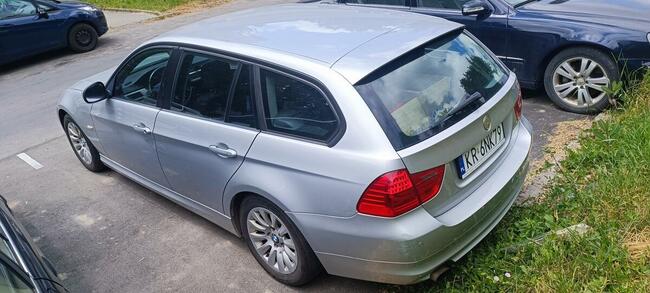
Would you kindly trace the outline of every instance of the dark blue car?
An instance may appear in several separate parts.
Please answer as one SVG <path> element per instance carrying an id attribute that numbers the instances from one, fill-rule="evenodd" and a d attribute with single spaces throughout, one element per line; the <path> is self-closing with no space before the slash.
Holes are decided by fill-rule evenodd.
<path id="1" fill-rule="evenodd" d="M 76 2 L 63 2 L 52 0 L 0 0 L 0 65 L 26 57 L 48 51 L 67 47 L 76 52 L 85 52 L 93 50 L 96 46 L 98 37 L 106 33 L 108 28 L 104 14 L 99 9 L 87 4 Z"/>
<path id="2" fill-rule="evenodd" d="M 575 113 L 594 113 L 602 110 L 609 105 L 609 100 L 603 88 L 610 85 L 611 81 L 621 79 L 621 72 L 632 72 L 650 65 L 650 0 L 338 0 L 349 5 L 362 5 L 410 11 L 440 17 L 463 24 L 517 74 L 523 88 L 539 88 L 544 87 L 550 98 L 561 108 Z"/>

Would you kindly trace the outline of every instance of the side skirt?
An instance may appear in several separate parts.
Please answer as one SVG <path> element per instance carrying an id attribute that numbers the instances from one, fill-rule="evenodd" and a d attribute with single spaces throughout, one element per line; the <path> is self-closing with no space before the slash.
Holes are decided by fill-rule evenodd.
<path id="1" fill-rule="evenodd" d="M 223 214 L 218 211 L 177 193 L 167 188 L 145 178 L 135 173 L 116 162 L 100 154 L 101 161 L 107 166 L 116 172 L 153 191 L 180 205 L 198 215 L 206 219 L 233 234 L 240 236 L 233 225 L 230 217 Z"/>

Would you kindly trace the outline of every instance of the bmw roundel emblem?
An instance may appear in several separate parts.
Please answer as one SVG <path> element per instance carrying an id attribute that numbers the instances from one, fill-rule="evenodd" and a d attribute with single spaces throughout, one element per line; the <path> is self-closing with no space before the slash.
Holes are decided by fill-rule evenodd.
<path id="1" fill-rule="evenodd" d="M 483 126 L 486 131 L 490 131 L 492 127 L 492 122 L 490 117 L 488 116 L 490 115 L 486 115 L 485 117 L 484 115 L 482 122 L 483 122 Z"/>

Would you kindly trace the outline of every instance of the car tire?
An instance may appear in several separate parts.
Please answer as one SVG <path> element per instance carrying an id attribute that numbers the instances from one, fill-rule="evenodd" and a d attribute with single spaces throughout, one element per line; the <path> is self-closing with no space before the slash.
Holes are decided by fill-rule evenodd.
<path id="1" fill-rule="evenodd" d="M 610 86 L 612 81 L 620 80 L 620 73 L 616 62 L 611 57 L 597 49 L 585 47 L 577 47 L 565 50 L 556 55 L 550 62 L 545 70 L 544 79 L 545 90 L 552 101 L 559 107 L 567 111 L 580 114 L 595 114 L 601 112 L 610 105 L 610 98 L 602 88 Z"/>
<path id="2" fill-rule="evenodd" d="M 316 256 L 296 226 L 283 211 L 270 202 L 260 197 L 250 196 L 243 200 L 240 211 L 240 230 L 252 254 L 267 273 L 280 282 L 292 286 L 301 286 L 311 281 L 322 272 L 322 267 Z M 292 267 L 291 257 L 292 253 L 294 262 Z M 279 254 L 283 261 L 278 261 Z M 273 257 L 274 253 L 276 257 L 274 262 Z M 290 260 L 287 264 L 286 260 Z"/>
<path id="3" fill-rule="evenodd" d="M 63 122 L 64 129 L 69 142 L 75 154 L 84 167 L 93 172 L 100 172 L 107 169 L 105 165 L 101 162 L 99 153 L 77 124 L 72 120 L 70 116 L 66 114 L 64 117 Z"/>
<path id="4" fill-rule="evenodd" d="M 70 30 L 68 34 L 68 40 L 69 48 L 73 51 L 78 53 L 82 53 L 86 52 L 91 51 L 97 46 L 98 39 L 98 35 L 96 30 L 91 25 L 84 23 L 80 23 L 73 26 Z"/>

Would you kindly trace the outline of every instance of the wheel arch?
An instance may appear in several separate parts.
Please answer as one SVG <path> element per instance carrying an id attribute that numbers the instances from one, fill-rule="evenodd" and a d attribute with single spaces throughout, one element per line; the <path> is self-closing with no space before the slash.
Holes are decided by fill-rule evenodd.
<path id="1" fill-rule="evenodd" d="M 239 219 L 240 217 L 240 213 L 241 205 L 245 198 L 253 196 L 260 196 L 254 193 L 250 192 L 243 191 L 245 192 L 240 192 L 235 195 L 231 200 L 230 206 L 229 210 L 233 227 L 237 234 L 241 236 L 242 232 Z"/>
<path id="2" fill-rule="evenodd" d="M 65 115 L 70 115 L 63 109 L 58 109 L 57 113 L 59 120 L 60 123 L 62 127 L 66 127 L 62 124 L 64 124 L 64 119 Z"/>
<path id="3" fill-rule="evenodd" d="M 97 32 L 99 31 L 98 27 L 91 21 L 84 19 L 78 19 L 72 22 L 71 22 L 66 31 L 65 38 L 65 42 L 66 46 L 70 46 L 69 39 L 70 33 L 72 29 L 76 26 L 80 24 L 85 24 L 89 25 Z"/>
<path id="4" fill-rule="evenodd" d="M 271 203 L 281 210 L 286 212 L 286 207 L 280 203 L 274 198 L 272 196 L 264 195 L 264 192 L 258 191 L 247 191 L 239 191 L 230 199 L 227 210 L 231 219 L 232 224 L 237 234 L 241 236 L 241 229 L 239 220 L 240 216 L 241 205 L 246 198 L 253 197 L 257 197 L 265 200 Z M 300 226 L 294 220 L 294 224 L 300 228 Z"/>
<path id="5" fill-rule="evenodd" d="M 570 42 L 558 47 L 546 54 L 538 66 L 537 75 L 536 79 L 538 80 L 540 85 L 543 87 L 544 83 L 544 76 L 548 66 L 551 60 L 556 56 L 562 52 L 570 49 L 581 48 L 588 48 L 597 50 L 606 55 L 610 56 L 614 56 L 613 50 L 601 44 L 582 41 L 575 42 Z M 614 58 L 615 64 L 619 62 Z"/>

